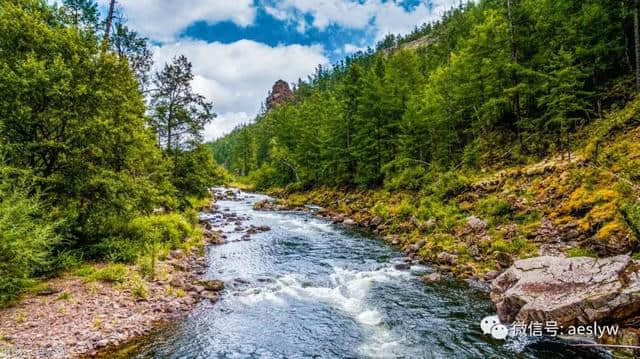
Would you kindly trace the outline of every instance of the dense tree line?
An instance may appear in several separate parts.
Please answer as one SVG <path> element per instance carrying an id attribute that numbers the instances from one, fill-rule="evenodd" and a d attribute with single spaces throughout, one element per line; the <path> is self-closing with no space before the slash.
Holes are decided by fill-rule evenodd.
<path id="1" fill-rule="evenodd" d="M 207 188 L 221 178 L 209 151 L 202 147 L 199 131 L 214 118 L 211 105 L 190 90 L 191 66 L 186 58 L 180 57 L 151 77 L 151 53 L 147 42 L 114 16 L 101 21 L 96 3 L 91 0 L 67 0 L 52 6 L 41 0 L 5 0 L 0 6 L 0 304 L 14 297 L 29 281 L 32 276 L 54 272 L 84 259 L 134 260 L 152 233 L 157 233 L 158 222 L 166 226 L 183 226 L 179 216 L 173 215 L 174 223 L 153 213 L 160 210 L 183 213 L 193 223 L 193 206 L 208 195 Z M 155 230 L 134 228 L 131 224 L 146 223 Z M 145 92 L 151 100 L 147 105 Z"/>
<path id="2" fill-rule="evenodd" d="M 555 152 L 568 153 L 574 141 L 573 135 L 583 126 L 602 117 L 604 111 L 621 106 L 633 96 L 636 61 L 634 18 L 637 14 L 636 1 L 572 0 L 483 0 L 453 9 L 439 22 L 422 26 L 405 37 L 388 36 L 373 50 L 357 53 L 329 69 L 319 68 L 310 78 L 295 85 L 295 100 L 258 116 L 254 123 L 236 128 L 232 133 L 210 145 L 218 162 L 240 175 L 249 175 L 259 187 L 286 186 L 307 187 L 317 185 L 374 187 L 381 185 L 419 189 L 436 173 L 462 167 L 474 168 L 525 161 Z M 405 50 L 403 45 L 420 38 L 427 39 L 425 47 Z"/>

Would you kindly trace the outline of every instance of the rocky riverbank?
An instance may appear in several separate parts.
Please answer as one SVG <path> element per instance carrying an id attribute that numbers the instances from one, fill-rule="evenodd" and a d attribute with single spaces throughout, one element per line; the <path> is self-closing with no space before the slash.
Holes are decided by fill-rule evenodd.
<path id="1" fill-rule="evenodd" d="M 447 225 L 447 217 L 420 219 L 401 207 L 408 201 L 400 195 L 388 195 L 384 197 L 373 191 L 357 191 L 341 192 L 324 189 L 305 193 L 286 194 L 274 193 L 280 197 L 272 202 L 267 200 L 256 203 L 255 208 L 262 210 L 295 210 L 309 212 L 339 224 L 371 231 L 406 253 L 407 265 L 416 262 L 434 266 L 439 271 L 423 277 L 426 282 L 440 281 L 448 275 L 481 283 L 491 292 L 501 320 L 506 323 L 517 320 L 526 324 L 553 321 L 565 326 L 597 323 L 619 327 L 619 333 L 595 338 L 599 343 L 618 345 L 616 350 L 627 355 L 640 355 L 633 347 L 640 345 L 640 263 L 627 254 L 633 243 L 618 234 L 602 240 L 590 229 L 574 223 L 566 215 L 560 222 L 538 216 L 534 223 L 497 223 L 494 218 L 482 218 L 471 208 Z M 542 170 L 519 175 L 531 180 L 531 176 L 550 177 L 548 173 L 566 174 L 567 168 L 579 165 L 568 163 L 560 167 L 547 166 Z M 540 210 L 536 204 L 512 197 L 524 213 Z M 477 190 L 458 196 L 466 199 L 482 192 L 483 184 L 470 186 Z M 385 206 L 392 209 L 384 216 L 380 214 L 379 208 Z M 567 206 L 559 196 L 555 209 Z M 504 235 L 503 228 L 509 228 L 508 235 Z M 528 232 L 522 233 L 523 227 L 528 227 Z M 569 195 L 568 202 L 576 200 Z M 442 233 L 448 225 L 447 234 Z"/>
<path id="2" fill-rule="evenodd" d="M 190 251 L 174 250 L 156 264 L 157 274 L 155 279 L 146 279 L 139 275 L 139 268 L 132 266 L 98 264 L 85 267 L 90 269 L 92 273 L 105 273 L 88 277 L 77 271 L 45 282 L 42 288 L 28 295 L 14 306 L 0 311 L 0 358 L 60 358 L 106 356 L 113 350 L 149 333 L 160 324 L 184 316 L 200 301 L 205 300 L 210 303 L 215 303 L 224 285 L 220 280 L 201 280 L 207 265 L 204 259 L 202 247 L 197 247 Z M 220 241 L 213 231 L 207 231 L 204 240 L 211 242 Z"/>

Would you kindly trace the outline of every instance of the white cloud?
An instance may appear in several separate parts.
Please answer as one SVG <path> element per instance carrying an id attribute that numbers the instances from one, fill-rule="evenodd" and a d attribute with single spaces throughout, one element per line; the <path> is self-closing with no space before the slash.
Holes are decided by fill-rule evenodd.
<path id="1" fill-rule="evenodd" d="M 252 0 L 118 0 L 118 5 L 122 7 L 130 25 L 144 35 L 158 41 L 169 41 L 173 40 L 190 25 L 198 21 L 204 21 L 210 24 L 214 24 L 224 21 L 231 21 L 240 26 L 245 27 L 253 24 L 256 16 L 256 10 Z M 100 4 L 106 7 L 109 0 L 99 0 Z"/>
<path id="2" fill-rule="evenodd" d="M 362 2 L 351 0 L 280 0 L 273 4 L 265 6 L 267 13 L 279 20 L 295 23 L 299 32 L 303 32 L 310 27 L 314 27 L 320 30 L 324 30 L 331 25 L 337 25 L 345 28 L 354 29 L 374 28 L 376 41 L 388 33 L 405 34 L 412 30 L 415 26 L 427 22 L 433 21 L 441 17 L 445 11 L 459 4 L 459 0 L 424 0 L 418 5 L 407 10 L 402 6 L 403 0 L 366 0 Z M 310 24 L 306 21 L 309 14 L 313 19 Z"/>
<path id="3" fill-rule="evenodd" d="M 211 139 L 229 131 L 236 125 L 250 121 L 258 112 L 261 102 L 265 100 L 268 91 L 277 79 L 282 79 L 291 83 L 312 73 L 318 64 L 326 65 L 329 61 L 324 54 L 324 47 L 317 45 L 308 46 L 296 45 L 281 45 L 273 47 L 250 40 L 242 40 L 229 44 L 216 42 L 210 43 L 198 40 L 184 40 L 154 48 L 154 59 L 158 67 L 169 61 L 176 55 L 185 54 L 193 64 L 193 70 L 196 75 L 193 82 L 194 89 L 214 102 L 214 109 L 220 115 L 205 132 L 206 138 Z"/>
<path id="4" fill-rule="evenodd" d="M 365 52 L 367 51 L 367 47 L 365 46 L 358 46 L 353 44 L 347 43 L 349 44 L 345 44 L 342 49 L 343 53 L 347 54 L 351 54 L 355 53 L 359 51 Z"/>
<path id="5" fill-rule="evenodd" d="M 219 138 L 231 132 L 237 125 L 250 123 L 255 118 L 255 114 L 251 114 L 244 112 L 228 112 L 219 115 L 214 121 L 205 128 L 204 137 L 208 140 Z"/>

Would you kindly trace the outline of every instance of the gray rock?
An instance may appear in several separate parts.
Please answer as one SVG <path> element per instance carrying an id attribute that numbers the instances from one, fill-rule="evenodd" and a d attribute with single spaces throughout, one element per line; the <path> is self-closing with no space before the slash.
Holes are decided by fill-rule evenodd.
<path id="1" fill-rule="evenodd" d="M 180 259 L 185 257 L 185 255 L 183 251 L 179 249 L 177 249 L 169 252 L 169 257 L 172 258 L 176 259 Z"/>
<path id="2" fill-rule="evenodd" d="M 499 268 L 504 269 L 508 268 L 509 267 L 513 264 L 513 260 L 512 256 L 506 253 L 502 252 L 497 252 L 495 255 L 495 261 Z"/>
<path id="3" fill-rule="evenodd" d="M 355 225 L 355 221 L 353 219 L 349 218 L 345 219 L 344 219 L 342 223 L 346 225 L 352 226 Z"/>
<path id="4" fill-rule="evenodd" d="M 410 267 L 410 265 L 406 263 L 396 263 L 394 266 L 395 269 L 398 270 L 408 270 Z"/>
<path id="5" fill-rule="evenodd" d="M 472 215 L 473 216 L 468 217 L 467 220 L 467 226 L 472 230 L 477 233 L 482 232 L 487 228 L 487 223 L 477 217 Z"/>
<path id="6" fill-rule="evenodd" d="M 511 267 L 492 282 L 491 289 L 491 298 L 496 305 L 501 321 L 508 323 L 517 321 L 525 323 L 555 321 L 562 326 L 581 324 L 586 325 L 594 322 L 624 320 L 640 310 L 640 262 L 632 260 L 627 254 L 614 257 L 601 259 L 584 257 L 570 258 L 544 256 L 516 261 Z"/>
<path id="7" fill-rule="evenodd" d="M 370 226 L 372 227 L 376 227 L 380 225 L 382 223 L 383 219 L 379 216 L 375 216 L 369 223 Z"/>
<path id="8" fill-rule="evenodd" d="M 174 287 L 181 288 L 185 286 L 185 285 L 184 281 L 180 278 L 179 277 L 176 277 L 172 278 L 169 284 Z"/>
<path id="9" fill-rule="evenodd" d="M 498 277 L 500 274 L 499 272 L 494 270 L 495 271 L 491 271 L 485 274 L 484 278 L 487 280 L 491 281 Z"/>
<path id="10" fill-rule="evenodd" d="M 202 280 L 198 283 L 203 286 L 206 290 L 216 292 L 223 290 L 225 286 L 223 281 L 219 280 Z"/>
<path id="11" fill-rule="evenodd" d="M 457 265 L 458 261 L 458 259 L 456 255 L 445 252 L 442 252 L 438 254 L 437 258 L 439 263 L 444 264 L 452 265 L 453 266 Z"/>
<path id="12" fill-rule="evenodd" d="M 423 276 L 422 279 L 426 282 L 438 282 L 442 280 L 442 276 L 440 273 L 436 272 L 435 272 L 428 275 Z"/>
<path id="13" fill-rule="evenodd" d="M 420 250 L 426 244 L 425 240 L 421 240 L 411 246 L 411 250 L 414 252 L 416 252 Z"/>

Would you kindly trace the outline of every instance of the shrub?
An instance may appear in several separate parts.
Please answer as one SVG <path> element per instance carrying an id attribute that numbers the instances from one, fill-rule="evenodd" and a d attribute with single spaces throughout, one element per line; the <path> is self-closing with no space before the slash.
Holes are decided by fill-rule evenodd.
<path id="1" fill-rule="evenodd" d="M 416 207 L 412 204 L 411 203 L 408 198 L 405 197 L 397 207 L 395 207 L 394 211 L 397 216 L 404 219 L 409 217 L 416 211 Z"/>
<path id="2" fill-rule="evenodd" d="M 132 233 L 137 242 L 142 243 L 142 253 L 138 258 L 140 260 L 142 272 L 154 278 L 155 276 L 156 259 L 160 251 L 164 248 L 175 248 L 185 243 L 189 245 L 188 239 L 199 237 L 200 233 L 198 229 L 183 216 L 176 213 L 171 214 L 155 215 L 137 218 L 131 222 L 130 227 Z"/>
<path id="3" fill-rule="evenodd" d="M 129 271 L 127 267 L 123 264 L 110 264 L 103 268 L 98 269 L 87 277 L 87 279 L 92 280 L 98 280 L 111 283 L 120 283 L 124 282 L 127 276 Z"/>
<path id="4" fill-rule="evenodd" d="M 432 194 L 441 199 L 448 199 L 463 193 L 469 189 L 471 184 L 471 180 L 459 172 L 451 171 L 440 174 L 439 172 L 432 175 L 431 183 L 425 187 L 426 194 Z"/>
<path id="5" fill-rule="evenodd" d="M 481 213 L 480 214 L 489 221 L 491 225 L 499 224 L 512 219 L 513 209 L 510 203 L 506 200 L 491 196 L 479 202 L 477 206 L 477 210 Z"/>
<path id="6" fill-rule="evenodd" d="M 390 209 L 384 202 L 380 201 L 378 201 L 371 209 L 372 213 L 377 216 L 379 216 L 384 219 L 388 219 L 391 214 L 391 210 Z"/>
<path id="7" fill-rule="evenodd" d="M 0 200 L 0 306 L 6 305 L 10 301 L 16 298 L 32 281 L 34 275 L 48 270 L 52 262 L 51 257 L 51 247 L 59 241 L 59 237 L 54 232 L 55 225 L 43 218 L 40 204 L 38 200 L 18 191 L 13 192 L 2 196 Z"/>
<path id="8" fill-rule="evenodd" d="M 170 244 L 172 247 L 176 247 L 187 238 L 199 235 L 198 234 L 195 227 L 189 220 L 182 215 L 177 213 L 166 214 L 136 217 L 130 224 L 129 228 L 134 239 L 146 242 L 158 241 Z"/>
<path id="9" fill-rule="evenodd" d="M 225 170 L 224 170 L 215 163 L 211 151 L 202 144 L 190 151 L 186 151 L 180 154 L 175 160 L 173 183 L 180 194 L 197 198 L 198 199 L 209 197 L 209 188 L 215 185 L 219 185 L 229 181 L 229 177 Z M 182 206 L 189 206 L 188 200 Z"/>
<path id="10" fill-rule="evenodd" d="M 427 171 L 424 166 L 418 166 L 414 165 L 404 168 L 396 173 L 386 173 L 385 188 L 392 191 L 405 189 L 408 190 L 412 190 L 416 191 L 421 189 L 424 183 L 424 177 Z"/>
<path id="11" fill-rule="evenodd" d="M 258 169 L 252 172 L 249 176 L 249 182 L 253 184 L 256 189 L 260 190 L 264 190 L 276 187 L 281 187 L 286 183 L 286 179 L 282 178 L 282 176 L 279 171 L 272 167 L 264 165 Z"/>

